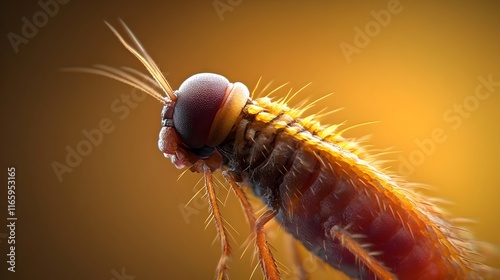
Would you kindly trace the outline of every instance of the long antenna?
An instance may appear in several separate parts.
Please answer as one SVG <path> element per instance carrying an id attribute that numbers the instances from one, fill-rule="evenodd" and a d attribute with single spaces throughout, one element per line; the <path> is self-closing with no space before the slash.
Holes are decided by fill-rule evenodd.
<path id="1" fill-rule="evenodd" d="M 120 20 L 127 34 L 133 42 L 133 45 L 128 43 L 118 31 L 105 20 L 105 24 L 109 27 L 125 48 L 135 56 L 147 69 L 151 76 L 149 76 L 137 70 L 127 67 L 116 68 L 103 65 L 95 65 L 92 67 L 74 67 L 62 69 L 65 71 L 73 71 L 91 73 L 111 78 L 141 90 L 164 104 L 168 101 L 175 101 L 177 97 L 162 72 L 132 32 L 124 22 Z M 165 96 L 160 92 L 163 92 L 167 95 Z"/>
<path id="2" fill-rule="evenodd" d="M 123 45 L 128 50 L 138 58 L 139 60 L 146 68 L 169 98 L 171 100 L 176 100 L 177 98 L 169 84 L 163 74 L 136 37 L 126 24 L 120 19 L 120 22 L 135 45 L 135 48 L 125 41 L 125 40 L 117 30 L 107 22 L 105 20 L 105 23 L 111 30 L 120 41 Z"/>

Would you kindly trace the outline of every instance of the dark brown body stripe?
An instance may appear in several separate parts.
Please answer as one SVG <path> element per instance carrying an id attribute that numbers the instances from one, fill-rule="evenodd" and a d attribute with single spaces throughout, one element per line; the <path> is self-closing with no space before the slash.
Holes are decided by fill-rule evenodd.
<path id="1" fill-rule="evenodd" d="M 403 221 L 412 221 L 405 213 L 396 215 L 375 200 L 373 190 L 365 190 L 366 186 L 356 186 L 347 172 L 348 167 L 330 166 L 332 162 L 327 160 L 327 155 L 318 154 L 303 147 L 302 143 L 291 135 L 270 125 L 255 121 L 247 121 L 243 120 L 232 139 L 218 147 L 224 159 L 224 164 L 247 180 L 255 195 L 261 198 L 269 208 L 279 210 L 277 218 L 281 225 L 308 249 L 333 267 L 342 271 L 351 277 L 361 279 L 374 279 L 374 275 L 356 260 L 355 256 L 342 246 L 339 240 L 331 238 L 329 232 L 334 225 L 345 228 L 352 234 L 364 235 L 357 238 L 360 244 L 372 244 L 366 248 L 372 252 L 380 252 L 375 258 L 401 279 L 417 279 L 422 275 L 430 276 L 425 279 L 440 279 L 449 275 L 444 269 L 438 255 L 434 256 L 429 253 L 437 250 L 430 240 L 426 240 L 421 233 L 411 231 L 408 227 L 419 228 L 414 224 L 403 225 Z"/>

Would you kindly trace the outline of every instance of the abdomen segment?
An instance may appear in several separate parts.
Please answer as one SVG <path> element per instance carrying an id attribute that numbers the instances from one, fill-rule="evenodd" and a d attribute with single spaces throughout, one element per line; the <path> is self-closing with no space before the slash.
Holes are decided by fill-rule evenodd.
<path id="1" fill-rule="evenodd" d="M 462 247 L 456 245 L 454 233 L 440 215 L 434 208 L 412 193 L 399 187 L 392 180 L 350 152 L 320 138 L 285 114 L 272 117 L 265 113 L 269 122 L 258 121 L 252 116 L 242 120 L 236 130 L 234 140 L 223 145 L 221 149 L 229 167 L 247 178 L 252 189 L 270 208 L 280 211 L 276 218 L 285 228 L 308 249 L 333 267 L 354 278 L 363 279 L 376 279 L 386 275 L 401 279 L 479 279 L 469 263 L 459 250 L 469 248 L 467 243 Z"/>

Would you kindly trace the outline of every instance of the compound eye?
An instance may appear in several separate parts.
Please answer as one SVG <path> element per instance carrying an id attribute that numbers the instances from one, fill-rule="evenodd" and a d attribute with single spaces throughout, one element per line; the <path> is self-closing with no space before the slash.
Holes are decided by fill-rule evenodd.
<path id="1" fill-rule="evenodd" d="M 224 77 L 220 75 L 211 73 L 201 73 L 192 76 L 182 83 L 177 92 L 177 98 L 173 118 L 174 125 L 184 145 L 190 148 L 200 148 L 206 146 L 216 146 L 226 137 L 248 99 L 249 95 L 248 89 L 241 83 L 232 84 Z M 226 106 L 234 106 L 238 107 L 231 110 L 223 109 Z M 236 90 L 234 90 L 234 85 L 238 85 Z M 235 97 L 236 92 L 240 97 Z M 221 126 L 221 121 L 225 124 Z"/>
<path id="2" fill-rule="evenodd" d="M 212 122 L 217 112 L 224 97 L 226 89 L 230 83 L 224 76 L 208 73 L 201 73 L 192 76 L 183 82 L 177 92 L 178 99 L 174 113 L 174 124 L 184 144 L 191 148 L 199 148 L 205 146 Z"/>

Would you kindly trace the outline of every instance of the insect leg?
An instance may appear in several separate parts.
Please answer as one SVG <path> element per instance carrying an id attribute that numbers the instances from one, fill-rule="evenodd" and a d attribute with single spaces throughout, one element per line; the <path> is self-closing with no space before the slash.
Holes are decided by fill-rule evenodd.
<path id="1" fill-rule="evenodd" d="M 253 235 L 254 231 L 256 220 L 252 206 L 248 200 L 245 194 L 237 183 L 237 182 L 242 181 L 237 179 L 238 174 L 231 171 L 223 171 L 223 176 L 230 185 L 232 189 L 235 193 L 242 207 L 250 227 L 252 233 Z"/>
<path id="2" fill-rule="evenodd" d="M 339 239 L 342 245 L 348 250 L 363 264 L 364 264 L 375 277 L 377 279 L 397 279 L 384 265 L 374 258 L 373 253 L 371 253 L 360 243 L 356 241 L 355 237 L 346 230 L 335 224 L 330 231 L 331 236 L 335 239 Z"/>
<path id="3" fill-rule="evenodd" d="M 237 183 L 236 175 L 238 175 L 233 172 L 224 171 L 223 174 L 224 178 L 228 181 L 239 200 L 243 208 L 249 224 L 252 230 L 252 234 L 256 237 L 256 244 L 259 255 L 260 264 L 266 279 L 267 280 L 279 280 L 280 278 L 278 269 L 267 242 L 264 229 L 265 224 L 273 218 L 278 212 L 274 210 L 269 210 L 262 214 L 256 222 L 253 209 L 245 194 Z"/>
<path id="4" fill-rule="evenodd" d="M 266 280 L 281 280 L 280 275 L 278 270 L 273 256 L 269 248 L 269 245 L 266 239 L 264 228 L 265 224 L 276 216 L 278 212 L 277 210 L 268 210 L 261 215 L 256 222 L 255 228 L 256 244 L 259 256 L 260 264 L 264 275 Z"/>
<path id="5" fill-rule="evenodd" d="M 271 210 L 266 211 L 256 222 L 253 210 L 253 208 L 249 202 L 245 194 L 237 183 L 237 181 L 242 181 L 236 178 L 237 174 L 229 171 L 224 171 L 223 175 L 226 180 L 231 186 L 242 206 L 253 234 L 256 238 L 256 244 L 259 256 L 261 267 L 266 278 L 266 280 L 279 280 L 280 278 L 278 270 L 274 259 L 268 245 L 265 235 L 264 226 L 269 221 L 277 214 L 277 211 Z"/>
<path id="6" fill-rule="evenodd" d="M 231 248 L 227 236 L 228 236 L 223 221 L 217 201 L 217 199 L 213 184 L 212 177 L 212 173 L 210 169 L 207 165 L 203 165 L 204 174 L 206 191 L 209 201 L 211 215 L 213 215 L 215 225 L 220 239 L 222 252 L 216 271 L 216 279 L 220 280 L 227 279 L 227 269 L 228 271 L 227 263 L 230 257 L 231 253 Z"/>

